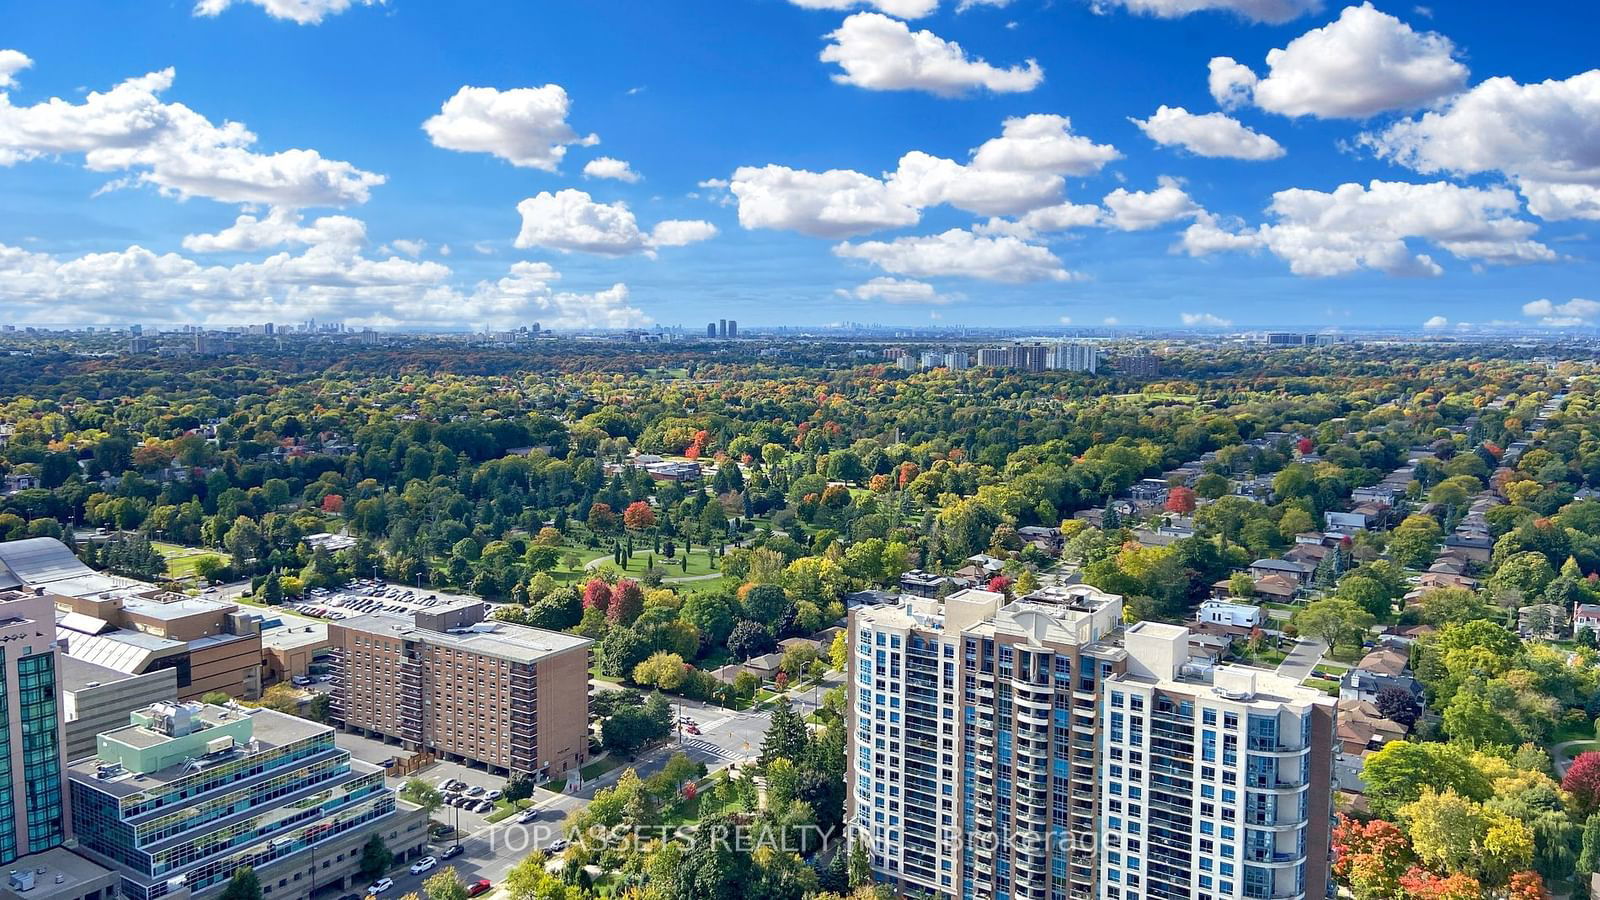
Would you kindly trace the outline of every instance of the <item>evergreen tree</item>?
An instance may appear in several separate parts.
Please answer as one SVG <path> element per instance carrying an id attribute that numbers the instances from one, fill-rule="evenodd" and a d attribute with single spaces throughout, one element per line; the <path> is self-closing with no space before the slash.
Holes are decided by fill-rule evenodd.
<path id="1" fill-rule="evenodd" d="M 782 700 L 774 710 L 769 728 L 761 747 L 760 762 L 764 765 L 775 759 L 799 760 L 804 752 L 809 737 L 804 721 L 790 706 L 787 700 Z"/>
<path id="2" fill-rule="evenodd" d="M 1582 833 L 1580 854 L 1578 860 L 1578 869 L 1580 873 L 1589 873 L 1600 872 L 1600 813 L 1590 814 L 1586 821 Z"/>

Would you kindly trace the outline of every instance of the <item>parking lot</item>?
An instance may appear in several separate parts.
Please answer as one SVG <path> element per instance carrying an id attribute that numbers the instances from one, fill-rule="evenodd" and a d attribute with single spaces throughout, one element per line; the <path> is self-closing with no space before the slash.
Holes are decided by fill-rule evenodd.
<path id="1" fill-rule="evenodd" d="M 288 602 L 284 606 L 301 614 L 323 619 L 339 619 L 377 613 L 406 615 L 416 611 L 444 607 L 466 602 L 479 602 L 479 598 L 422 588 L 360 578 L 337 590 L 318 589 Z"/>
<path id="2" fill-rule="evenodd" d="M 452 779 L 487 791 L 504 789 L 505 778 L 491 774 L 485 770 L 458 763 L 439 760 L 424 769 L 416 775 L 437 789 L 443 779 Z M 374 765 L 382 766 L 391 759 L 403 759 L 411 754 L 405 748 L 373 738 L 338 732 L 336 739 L 337 745 L 349 751 L 356 758 Z M 465 833 L 473 833 L 488 824 L 486 814 L 446 805 L 434 814 L 435 820 L 460 827 Z M 388 778 L 391 787 L 398 788 L 410 777 Z"/>

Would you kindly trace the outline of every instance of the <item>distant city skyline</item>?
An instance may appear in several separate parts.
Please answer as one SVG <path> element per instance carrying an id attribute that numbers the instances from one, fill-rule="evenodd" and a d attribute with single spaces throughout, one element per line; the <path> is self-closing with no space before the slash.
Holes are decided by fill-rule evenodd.
<path id="1" fill-rule="evenodd" d="M 1600 220 L 1600 177 L 1587 124 L 1600 117 L 1600 77 L 1590 45 L 1600 14 L 1570 3 L 1524 3 L 1512 14 L 1480 4 L 1323 3 L 1318 0 L 968 0 L 721 0 L 688 17 L 668 4 L 625 3 L 625 14 L 599 15 L 579 0 L 481 4 L 470 13 L 410 0 L 189 0 L 156 7 L 92 0 L 80 4 L 14 3 L 0 47 L 0 322 L 175 325 L 325 319 L 384 329 L 629 328 L 729 319 L 748 329 L 842 323 L 1191 328 L 1401 328 L 1429 333 L 1588 328 L 1600 322 L 1591 224 Z"/>

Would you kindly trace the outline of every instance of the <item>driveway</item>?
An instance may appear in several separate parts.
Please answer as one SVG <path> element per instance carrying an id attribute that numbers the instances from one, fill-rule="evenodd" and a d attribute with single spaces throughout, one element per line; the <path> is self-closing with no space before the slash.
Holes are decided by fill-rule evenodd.
<path id="1" fill-rule="evenodd" d="M 1277 674 L 1298 683 L 1308 679 L 1329 648 L 1322 641 L 1301 637 L 1277 669 Z"/>

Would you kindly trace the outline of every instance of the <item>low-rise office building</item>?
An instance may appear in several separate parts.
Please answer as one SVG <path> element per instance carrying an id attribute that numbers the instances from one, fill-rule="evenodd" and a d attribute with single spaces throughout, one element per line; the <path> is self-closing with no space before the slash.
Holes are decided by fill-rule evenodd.
<path id="1" fill-rule="evenodd" d="M 134 676 L 165 668 L 175 669 L 180 699 L 196 699 L 217 690 L 236 698 L 251 699 L 259 697 L 262 650 L 257 615 L 229 602 L 168 592 L 147 583 L 97 572 L 80 561 L 64 543 L 50 537 L 0 543 L 0 589 L 22 590 L 49 597 L 57 612 L 56 636 L 66 654 Z"/>
<path id="2" fill-rule="evenodd" d="M 159 702 L 177 701 L 177 674 L 175 669 L 165 667 L 137 676 L 61 653 L 58 657 L 62 695 L 65 741 L 65 759 L 71 761 L 95 755 L 97 734 L 127 725 L 131 712 Z"/>
<path id="3" fill-rule="evenodd" d="M 252 866 L 263 886 L 263 894 L 278 899 L 307 897 L 319 887 L 349 888 L 358 872 L 362 847 L 373 834 L 385 835 L 388 848 L 401 860 L 419 852 L 426 836 L 426 817 L 421 810 L 399 801 L 376 766 L 360 762 L 334 744 L 334 729 L 275 711 L 189 702 L 157 704 L 131 714 L 129 724 L 98 736 L 97 754 L 68 766 L 79 853 L 119 873 L 121 894 L 132 900 L 219 893 L 238 868 Z"/>

